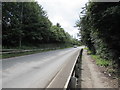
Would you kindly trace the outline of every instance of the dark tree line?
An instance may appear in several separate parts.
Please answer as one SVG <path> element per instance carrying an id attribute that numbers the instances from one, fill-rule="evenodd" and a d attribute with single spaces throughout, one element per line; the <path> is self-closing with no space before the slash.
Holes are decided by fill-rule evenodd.
<path id="1" fill-rule="evenodd" d="M 71 36 L 66 32 L 64 30 L 60 25 L 58 22 L 56 25 L 52 25 L 51 21 L 48 18 L 47 14 L 43 9 L 41 5 L 40 5 L 36 2 L 3 2 L 2 5 L 2 36 L 3 46 L 10 47 L 20 47 L 24 45 L 29 46 L 29 45 L 33 45 L 33 46 L 42 44 L 46 43 L 73 43 L 73 40 Z"/>
<path id="2" fill-rule="evenodd" d="M 118 2 L 89 2 L 86 6 L 83 11 L 79 21 L 77 21 L 77 26 L 79 27 L 80 31 L 81 39 L 83 44 L 87 46 L 92 52 L 93 54 L 97 54 L 101 56 L 103 58 L 108 60 L 112 60 L 115 63 L 119 63 L 120 59 L 120 3 Z"/>

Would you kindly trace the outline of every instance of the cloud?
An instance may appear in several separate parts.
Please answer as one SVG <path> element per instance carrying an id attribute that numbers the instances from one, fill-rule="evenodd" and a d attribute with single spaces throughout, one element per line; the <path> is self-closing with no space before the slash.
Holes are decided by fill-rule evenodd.
<path id="1" fill-rule="evenodd" d="M 61 23 L 60 24 L 65 30 L 67 32 L 75 37 L 77 37 L 77 33 L 80 31 L 76 30 L 78 29 L 73 26 L 75 26 L 75 22 L 79 19 L 79 15 L 82 7 L 84 7 L 86 2 L 88 2 L 88 0 L 70 0 L 72 1 L 68 0 L 35 0 L 38 1 L 39 4 L 43 6 L 44 9 L 47 13 L 49 18 L 54 25 L 57 23 Z"/>

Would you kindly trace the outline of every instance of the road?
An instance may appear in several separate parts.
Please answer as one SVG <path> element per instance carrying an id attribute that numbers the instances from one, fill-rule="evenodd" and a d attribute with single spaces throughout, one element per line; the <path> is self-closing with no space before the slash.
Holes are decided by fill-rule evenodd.
<path id="1" fill-rule="evenodd" d="M 69 62 L 70 58 L 74 56 L 72 55 L 77 55 L 77 53 L 79 53 L 81 47 L 77 47 L 79 48 L 70 48 L 58 50 L 51 51 L 45 52 L 29 55 L 17 57 L 13 58 L 5 59 L 2 60 L 2 79 L 3 79 L 2 83 L 2 87 L 5 88 L 44 88 L 48 86 L 48 85 L 55 76 L 60 69 Z"/>

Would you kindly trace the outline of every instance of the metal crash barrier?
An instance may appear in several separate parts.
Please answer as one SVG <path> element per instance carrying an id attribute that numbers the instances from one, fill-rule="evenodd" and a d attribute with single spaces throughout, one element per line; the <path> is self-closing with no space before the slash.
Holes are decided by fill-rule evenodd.
<path id="1" fill-rule="evenodd" d="M 51 82 L 46 88 L 46 89 L 49 88 L 63 88 L 65 90 L 66 89 L 67 90 L 71 90 L 71 88 L 77 88 L 78 80 L 79 76 L 80 78 L 80 74 L 81 70 L 80 72 L 81 68 L 80 70 L 81 66 L 81 62 L 83 49 L 79 50 L 81 51 L 75 53 L 73 56 L 74 57 L 71 57 L 69 62 L 60 70 Z"/>
<path id="2" fill-rule="evenodd" d="M 77 88 L 78 80 L 78 79 L 80 76 L 81 69 L 81 65 L 82 55 L 83 49 L 81 49 L 78 57 L 75 65 L 70 79 L 67 89 L 68 90 L 71 88 Z"/>

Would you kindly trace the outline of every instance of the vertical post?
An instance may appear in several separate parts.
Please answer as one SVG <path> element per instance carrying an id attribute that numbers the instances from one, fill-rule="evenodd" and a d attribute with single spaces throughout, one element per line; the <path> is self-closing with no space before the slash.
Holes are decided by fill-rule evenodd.
<path id="1" fill-rule="evenodd" d="M 2 59 L 2 2 L 0 2 L 0 59 Z M 2 90 L 2 81 L 1 79 L 0 82 L 0 89 Z M 2 62 L 0 62 L 0 68 L 2 71 Z M 2 72 L 0 72 L 0 78 L 2 79 Z"/>
<path id="2" fill-rule="evenodd" d="M 0 51 L 2 51 L 2 2 L 0 2 Z"/>
<path id="3" fill-rule="evenodd" d="M 70 90 L 73 89 L 77 88 L 76 87 L 77 81 L 76 77 L 72 76 L 70 80 L 69 87 Z"/>
<path id="4" fill-rule="evenodd" d="M 79 78 L 79 73 L 80 69 L 79 68 L 78 63 L 76 63 L 75 68 L 75 77 L 78 78 Z"/>
<path id="5" fill-rule="evenodd" d="M 118 63 L 117 67 L 119 68 L 117 68 L 118 80 L 118 87 L 120 90 L 120 68 L 119 70 L 120 64 L 120 56 L 117 60 L 117 65 Z"/>
<path id="6" fill-rule="evenodd" d="M 23 18 L 23 2 L 21 2 L 21 29 L 22 30 L 22 26 L 23 20 L 22 22 Z M 21 31 L 20 31 L 19 43 L 19 47 L 21 47 L 22 43 L 22 31 Z"/>
<path id="7" fill-rule="evenodd" d="M 80 61 L 82 59 L 83 47 L 80 51 Z"/>

